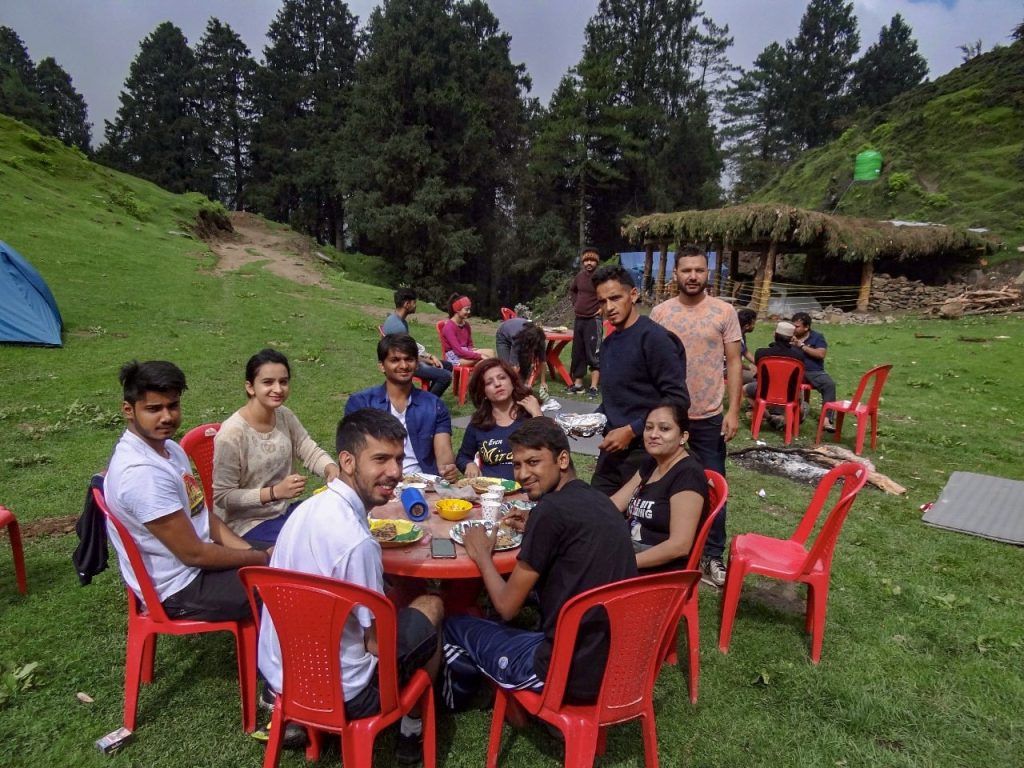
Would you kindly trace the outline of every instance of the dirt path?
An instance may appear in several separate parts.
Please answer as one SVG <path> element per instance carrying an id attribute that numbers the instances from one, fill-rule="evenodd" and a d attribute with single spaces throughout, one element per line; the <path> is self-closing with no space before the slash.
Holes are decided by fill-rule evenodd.
<path id="1" fill-rule="evenodd" d="M 262 262 L 265 269 L 279 276 L 303 285 L 316 285 L 332 291 L 316 264 L 315 247 L 311 240 L 290 230 L 274 230 L 265 220 L 246 212 L 231 212 L 230 217 L 235 233 L 223 239 L 218 239 L 208 242 L 212 250 L 220 259 L 214 268 L 217 273 L 235 271 L 247 264 Z"/>

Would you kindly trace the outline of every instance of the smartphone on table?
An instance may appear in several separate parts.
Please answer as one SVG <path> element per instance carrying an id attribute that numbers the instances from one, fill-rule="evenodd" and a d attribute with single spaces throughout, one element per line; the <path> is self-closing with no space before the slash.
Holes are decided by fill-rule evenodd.
<path id="1" fill-rule="evenodd" d="M 431 550 L 431 555 L 434 558 L 451 559 L 456 559 L 456 553 L 455 544 L 451 538 L 432 538 L 430 546 Z"/>

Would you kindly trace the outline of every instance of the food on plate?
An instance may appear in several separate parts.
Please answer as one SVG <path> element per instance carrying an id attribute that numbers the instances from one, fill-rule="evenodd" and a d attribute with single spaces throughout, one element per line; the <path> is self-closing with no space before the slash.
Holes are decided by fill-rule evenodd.
<path id="1" fill-rule="evenodd" d="M 371 535 L 379 542 L 383 542 L 390 541 L 398 535 L 397 527 L 394 523 L 387 521 L 374 525 L 371 529 Z"/>
<path id="2" fill-rule="evenodd" d="M 498 530 L 496 545 L 497 549 L 507 549 L 516 546 L 516 532 L 505 526 L 501 525 Z"/>
<path id="3" fill-rule="evenodd" d="M 495 546 L 495 551 L 514 549 L 521 545 L 523 535 L 518 531 L 499 525 Z M 451 528 L 450 537 L 459 544 L 464 544 L 464 531 L 472 526 L 482 526 L 489 534 L 494 528 L 494 523 L 487 521 L 472 520 L 458 523 Z"/>

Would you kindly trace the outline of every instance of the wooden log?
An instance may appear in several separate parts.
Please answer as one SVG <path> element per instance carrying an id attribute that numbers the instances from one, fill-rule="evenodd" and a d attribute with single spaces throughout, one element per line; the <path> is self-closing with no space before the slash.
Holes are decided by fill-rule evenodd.
<path id="1" fill-rule="evenodd" d="M 762 254 L 761 260 L 758 269 L 760 280 L 755 277 L 755 299 L 753 303 L 755 309 L 759 315 L 763 315 L 767 310 L 769 302 L 775 266 L 777 243 L 772 241 L 767 252 Z"/>
<path id="2" fill-rule="evenodd" d="M 866 312 L 868 309 L 870 299 L 872 279 L 874 274 L 874 264 L 873 259 L 867 259 L 863 263 L 861 278 L 861 283 L 858 295 L 856 307 L 857 311 Z"/>
<path id="3" fill-rule="evenodd" d="M 644 268 L 641 289 L 641 294 L 644 295 L 651 290 L 652 285 L 653 257 L 654 243 L 648 242 L 645 246 Z"/>
<path id="4" fill-rule="evenodd" d="M 668 255 L 668 243 L 666 242 L 661 245 L 661 262 L 659 266 L 659 275 L 655 290 L 655 300 L 660 301 L 664 299 L 666 295 L 666 279 Z"/>

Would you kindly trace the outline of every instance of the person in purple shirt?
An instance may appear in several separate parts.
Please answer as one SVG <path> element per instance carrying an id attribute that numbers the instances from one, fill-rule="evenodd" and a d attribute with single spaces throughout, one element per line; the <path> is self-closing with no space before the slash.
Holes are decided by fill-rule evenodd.
<path id="1" fill-rule="evenodd" d="M 492 349 L 475 348 L 473 344 L 472 331 L 468 321 L 472 311 L 472 301 L 466 296 L 453 293 L 448 302 L 450 319 L 443 325 L 441 333 L 444 358 L 454 365 L 458 364 L 471 366 L 480 360 L 496 357 Z"/>

